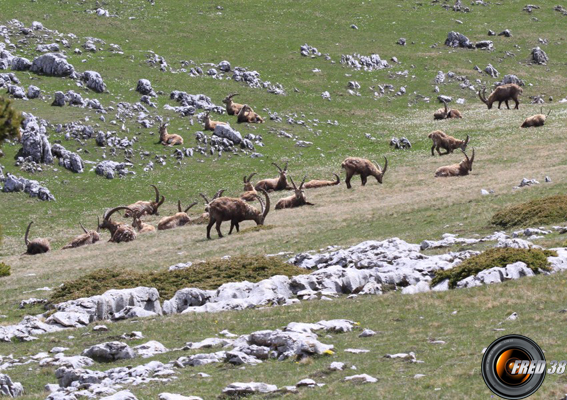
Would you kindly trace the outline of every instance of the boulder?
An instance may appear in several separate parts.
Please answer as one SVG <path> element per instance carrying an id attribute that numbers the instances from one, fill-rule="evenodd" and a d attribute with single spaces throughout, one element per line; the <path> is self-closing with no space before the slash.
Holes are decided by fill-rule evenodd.
<path id="1" fill-rule="evenodd" d="M 344 378 L 345 381 L 349 381 L 357 383 L 375 383 L 379 380 L 369 375 L 365 374 L 359 374 L 361 375 L 357 375 L 349 376 Z"/>
<path id="2" fill-rule="evenodd" d="M 13 382 L 9 376 L 5 374 L 0 374 L 0 396 L 5 396 L 13 398 L 22 396 L 24 394 L 24 390 L 22 384 L 18 382 Z"/>
<path id="3" fill-rule="evenodd" d="M 240 397 L 256 393 L 259 393 L 263 394 L 276 392 L 278 390 L 277 386 L 264 383 L 250 382 L 244 383 L 236 382 L 231 384 L 230 384 L 222 390 L 222 394 L 229 396 Z"/>
<path id="4" fill-rule="evenodd" d="M 100 400 L 138 400 L 136 396 L 131 392 L 129 390 L 125 390 L 116 393 L 110 396 L 102 397 L 101 396 Z"/>
<path id="5" fill-rule="evenodd" d="M 157 354 L 165 353 L 169 351 L 164 345 L 157 341 L 149 341 L 149 342 L 134 347 L 133 349 L 137 355 L 144 358 L 151 357 Z"/>
<path id="6" fill-rule="evenodd" d="M 89 324 L 89 317 L 87 314 L 75 312 L 54 312 L 45 322 L 52 325 L 58 324 L 64 327 L 73 328 L 77 328 L 85 326 Z"/>
<path id="7" fill-rule="evenodd" d="M 30 69 L 32 65 L 31 61 L 26 58 L 22 57 L 14 57 L 11 62 L 11 69 L 15 71 L 26 71 Z"/>
<path id="8" fill-rule="evenodd" d="M 64 106 L 67 99 L 64 93 L 60 91 L 58 91 L 54 93 L 54 99 L 51 105 L 53 106 L 62 107 Z"/>
<path id="9" fill-rule="evenodd" d="M 98 93 L 102 93 L 106 91 L 106 86 L 101 76 L 98 72 L 94 71 L 85 71 L 81 76 L 81 80 L 85 82 L 86 86 L 90 89 Z"/>
<path id="10" fill-rule="evenodd" d="M 217 125 L 214 130 L 213 135 L 223 138 L 229 139 L 231 141 L 235 144 L 240 144 L 242 141 L 242 135 L 237 131 L 227 125 Z"/>
<path id="11" fill-rule="evenodd" d="M 93 359 L 99 362 L 112 362 L 118 360 L 135 358 L 136 355 L 133 349 L 125 343 L 114 341 L 95 345 L 83 351 L 82 355 Z"/>
<path id="12" fill-rule="evenodd" d="M 35 73 L 59 77 L 65 77 L 73 75 L 75 71 L 74 66 L 68 63 L 65 56 L 59 53 L 47 53 L 34 59 L 30 68 L 30 71 Z"/>
<path id="13" fill-rule="evenodd" d="M 177 394 L 166 393 L 162 393 L 160 394 L 159 395 L 159 400 L 202 400 L 202 398 L 195 396 L 185 396 Z"/>
<path id="14" fill-rule="evenodd" d="M 148 95 L 153 97 L 157 96 L 153 89 L 150 81 L 146 79 L 140 79 L 137 84 L 136 91 L 143 95 Z"/>
<path id="15" fill-rule="evenodd" d="M 446 41 L 445 39 L 445 45 L 447 46 L 454 47 L 473 48 L 474 44 L 464 35 L 453 31 L 448 34 Z"/>
<path id="16" fill-rule="evenodd" d="M 31 85 L 28 87 L 27 94 L 27 98 L 30 99 L 34 99 L 39 98 L 41 94 L 41 90 L 37 86 Z"/>
<path id="17" fill-rule="evenodd" d="M 62 145 L 58 144 L 54 144 L 52 148 L 52 154 L 59 158 L 59 165 L 73 172 L 78 173 L 82 173 L 84 170 L 84 162 L 81 157 L 77 154 L 69 151 L 65 149 Z"/>
<path id="18" fill-rule="evenodd" d="M 549 60 L 549 59 L 546 53 L 538 46 L 538 47 L 533 48 L 531 54 L 531 58 L 534 63 L 541 65 L 546 65 Z"/>
<path id="19" fill-rule="evenodd" d="M 31 157 L 34 162 L 49 164 L 53 163 L 53 158 L 50 144 L 46 135 L 46 130 L 44 126 L 37 118 L 30 114 L 25 114 L 25 118 L 22 127 L 22 136 L 21 140 L 22 144 L 22 157 Z"/>

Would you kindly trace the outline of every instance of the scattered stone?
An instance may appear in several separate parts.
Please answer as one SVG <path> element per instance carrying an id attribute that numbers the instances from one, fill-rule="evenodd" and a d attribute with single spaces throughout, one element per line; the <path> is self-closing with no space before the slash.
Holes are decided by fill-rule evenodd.
<path id="1" fill-rule="evenodd" d="M 346 55 L 342 55 L 340 63 L 356 70 L 361 70 L 367 71 L 380 70 L 389 67 L 388 61 L 381 59 L 379 55 L 374 53 L 369 56 L 366 56 L 358 54 Z"/>
<path id="2" fill-rule="evenodd" d="M 60 91 L 58 91 L 54 93 L 54 99 L 51 105 L 53 106 L 62 107 L 65 105 L 67 99 L 64 93 Z"/>
<path id="3" fill-rule="evenodd" d="M 493 64 L 488 64 L 484 71 L 493 78 L 497 78 L 499 74 L 499 72 L 491 65 Z"/>
<path id="4" fill-rule="evenodd" d="M 277 386 L 264 383 L 251 382 L 245 383 L 236 382 L 229 385 L 222 390 L 223 395 L 239 397 L 251 394 L 258 393 L 272 393 L 278 391 Z"/>
<path id="5" fill-rule="evenodd" d="M 448 35 L 446 40 L 445 41 L 445 45 L 447 46 L 454 47 L 473 48 L 474 46 L 472 42 L 464 35 L 463 35 L 458 32 L 451 31 Z"/>
<path id="6" fill-rule="evenodd" d="M 149 342 L 134 347 L 133 349 L 137 355 L 143 357 L 141 358 L 146 358 L 151 357 L 157 354 L 165 353 L 169 351 L 164 345 L 157 341 L 149 341 Z"/>
<path id="7" fill-rule="evenodd" d="M 106 91 L 106 86 L 101 76 L 98 72 L 94 71 L 85 71 L 81 76 L 81 80 L 85 82 L 86 86 L 90 89 L 98 93 L 102 93 Z"/>
<path id="8" fill-rule="evenodd" d="M 52 154 L 59 158 L 59 165 L 73 172 L 78 173 L 82 173 L 84 170 L 84 162 L 80 156 L 76 153 L 71 152 L 65 149 L 62 145 L 58 144 L 54 144 L 52 148 Z"/>
<path id="9" fill-rule="evenodd" d="M 83 351 L 82 355 L 89 357 L 99 362 L 112 362 L 118 360 L 135 358 L 136 355 L 133 349 L 125 343 L 114 341 L 95 345 Z"/>
<path id="10" fill-rule="evenodd" d="M 13 382 L 9 376 L 5 374 L 0 374 L 0 395 L 9 397 L 13 398 L 22 396 L 24 394 L 24 390 L 22 384 L 18 382 Z"/>
<path id="11" fill-rule="evenodd" d="M 511 37 L 512 35 L 509 29 L 505 29 L 505 30 L 499 33 L 498 36 L 500 36 Z"/>
<path id="12" fill-rule="evenodd" d="M 127 162 L 121 163 L 109 160 L 105 160 L 96 165 L 95 169 L 95 173 L 108 179 L 114 179 L 117 173 L 119 177 L 123 177 L 129 174 L 135 174 L 135 172 L 129 171 L 128 168 L 133 166 L 133 164 Z"/>
<path id="13" fill-rule="evenodd" d="M 375 383 L 379 380 L 369 375 L 365 374 L 360 374 L 362 375 L 356 375 L 345 377 L 344 381 L 349 381 L 357 383 Z"/>
<path id="14" fill-rule="evenodd" d="M 195 396 L 184 396 L 177 394 L 166 393 L 162 393 L 160 394 L 159 395 L 159 400 L 202 400 L 202 398 Z"/>
<path id="15" fill-rule="evenodd" d="M 140 79 L 137 84 L 136 91 L 143 95 L 148 95 L 152 97 L 153 97 L 157 96 L 153 89 L 150 81 L 146 79 Z"/>
<path id="16" fill-rule="evenodd" d="M 21 177 L 17 177 L 9 173 L 7 173 L 2 190 L 4 192 L 16 192 L 23 191 L 28 194 L 32 197 L 35 197 L 42 201 L 55 201 L 55 197 L 51 193 L 46 187 L 40 185 L 38 181 L 33 180 L 29 180 L 25 178 Z"/>
<path id="17" fill-rule="evenodd" d="M 546 65 L 549 60 L 549 59 L 546 53 L 538 46 L 533 49 L 532 48 L 531 57 L 532 61 L 537 64 L 542 65 Z"/>
<path id="18" fill-rule="evenodd" d="M 368 329 L 364 329 L 362 333 L 357 336 L 362 338 L 375 336 L 377 333 L 375 331 Z"/>
<path id="19" fill-rule="evenodd" d="M 397 44 L 400 45 L 405 46 L 406 44 L 406 39 L 404 38 L 400 38 L 399 40 L 398 38 Z"/>
<path id="20" fill-rule="evenodd" d="M 486 50 L 493 50 L 494 46 L 493 42 L 489 40 L 482 40 L 484 41 L 480 41 L 476 42 L 475 46 L 477 49 Z"/>
<path id="21" fill-rule="evenodd" d="M 41 91 L 37 86 L 31 85 L 28 88 L 27 93 L 27 95 L 26 93 L 28 99 L 34 99 L 39 98 L 41 94 Z"/>
<path id="22" fill-rule="evenodd" d="M 370 350 L 364 349 L 356 349 L 348 348 L 344 350 L 346 352 L 356 354 L 361 354 L 370 352 Z"/>
<path id="23" fill-rule="evenodd" d="M 73 75 L 75 71 L 74 67 L 68 63 L 65 56 L 59 53 L 47 53 L 34 59 L 30 68 L 30 71 L 35 73 L 47 75 L 48 76 L 65 77 Z"/>

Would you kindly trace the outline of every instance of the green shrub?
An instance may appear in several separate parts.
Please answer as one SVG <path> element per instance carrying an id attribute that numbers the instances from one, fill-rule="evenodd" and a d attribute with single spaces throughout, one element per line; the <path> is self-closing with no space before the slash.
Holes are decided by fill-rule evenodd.
<path id="1" fill-rule="evenodd" d="M 534 273 L 538 273 L 538 268 L 547 271 L 550 269 L 547 257 L 552 256 L 557 256 L 556 252 L 548 250 L 532 249 L 498 248 L 492 248 L 478 255 L 472 257 L 464 261 L 459 265 L 449 270 L 437 271 L 430 285 L 434 286 L 446 279 L 449 279 L 449 287 L 454 288 L 459 281 L 468 277 L 473 276 L 484 270 L 496 267 L 502 267 L 520 261 L 524 262 Z"/>
<path id="2" fill-rule="evenodd" d="M 508 207 L 496 213 L 491 220 L 491 224 L 507 228 L 517 226 L 539 225 L 546 224 L 564 222 L 567 218 L 567 195 L 557 195 L 555 196 L 547 197 Z"/>
<path id="3" fill-rule="evenodd" d="M 10 266 L 5 264 L 6 263 L 0 263 L 0 277 L 2 277 L 9 276 L 11 273 L 11 268 Z"/>
<path id="4" fill-rule="evenodd" d="M 20 125 L 23 119 L 23 118 L 20 112 L 13 108 L 12 104 L 13 104 L 12 100 L 0 97 L 0 147 L 3 140 L 7 138 L 11 137 L 15 138 L 20 136 Z"/>
<path id="5" fill-rule="evenodd" d="M 225 283 L 244 281 L 256 282 L 277 275 L 293 276 L 308 273 L 307 270 L 288 264 L 276 257 L 252 256 L 235 256 L 228 259 L 215 259 L 180 270 L 143 273 L 130 270 L 118 269 L 100 269 L 80 278 L 66 282 L 52 293 L 50 301 L 54 303 L 101 294 L 110 289 L 121 289 L 142 286 L 153 287 L 157 289 L 163 299 L 171 299 L 177 290 L 190 287 L 205 289 L 215 289 Z"/>

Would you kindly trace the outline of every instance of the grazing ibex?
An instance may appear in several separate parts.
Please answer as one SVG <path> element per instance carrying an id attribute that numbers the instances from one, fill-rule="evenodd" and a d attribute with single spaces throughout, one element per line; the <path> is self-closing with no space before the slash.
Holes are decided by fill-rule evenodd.
<path id="1" fill-rule="evenodd" d="M 190 217 L 188 216 L 187 211 L 197 204 L 199 203 L 195 202 L 190 205 L 182 212 L 181 203 L 178 199 L 178 212 L 171 216 L 165 217 L 160 220 L 158 224 L 158 230 L 164 230 L 171 229 L 193 223 Z"/>
<path id="2" fill-rule="evenodd" d="M 29 231 L 31 226 L 34 222 L 32 220 L 29 224 L 26 230 L 25 237 L 25 243 L 27 247 L 26 254 L 33 255 L 49 252 L 51 248 L 48 240 L 43 238 L 38 238 L 31 241 L 28 238 Z"/>
<path id="3" fill-rule="evenodd" d="M 443 131 L 437 130 L 432 132 L 428 136 L 428 138 L 432 139 L 433 145 L 432 143 L 431 152 L 432 156 L 434 156 L 434 150 L 436 150 L 440 156 L 448 154 L 459 148 L 464 151 L 466 148 L 470 139 L 469 135 L 467 135 L 466 139 L 463 141 L 446 134 Z M 445 154 L 440 152 L 440 148 L 446 150 Z"/>
<path id="4" fill-rule="evenodd" d="M 152 233 L 156 232 L 156 228 L 152 225 L 143 222 L 138 216 L 134 216 L 133 218 L 132 227 L 138 231 L 138 233 L 142 234 L 147 233 Z"/>
<path id="5" fill-rule="evenodd" d="M 93 244 L 100 240 L 100 236 L 97 228 L 97 231 L 92 230 L 88 231 L 80 222 L 80 225 L 84 233 L 78 236 L 74 239 L 68 244 L 61 248 L 66 249 L 75 248 L 88 245 Z"/>
<path id="6" fill-rule="evenodd" d="M 211 202 L 220 197 L 221 197 L 225 190 L 226 189 L 219 189 L 213 197 L 211 201 L 209 201 L 207 197 L 202 193 L 200 193 L 200 196 L 204 199 L 205 203 L 205 212 L 197 219 L 192 221 L 195 225 L 196 224 L 208 223 L 210 219 L 209 216 L 209 206 Z"/>
<path id="7" fill-rule="evenodd" d="M 322 180 L 312 180 L 305 183 L 303 187 L 306 189 L 318 188 L 322 187 L 338 185 L 340 184 L 340 178 L 338 174 L 334 173 L 332 174 L 336 177 L 336 181 Z"/>
<path id="8" fill-rule="evenodd" d="M 539 114 L 534 115 L 530 117 L 526 118 L 522 125 L 519 127 L 523 128 L 534 127 L 544 126 L 547 116 L 551 113 L 551 109 L 547 115 L 543 114 L 543 109 L 541 109 L 541 113 Z"/>
<path id="9" fill-rule="evenodd" d="M 280 199 L 276 204 L 275 209 L 292 208 L 299 207 L 305 205 L 315 205 L 306 201 L 305 194 L 303 190 L 303 185 L 304 187 L 306 177 L 305 176 L 298 189 L 291 177 L 290 176 L 290 180 L 293 186 L 295 192 L 293 195 Z"/>
<path id="10" fill-rule="evenodd" d="M 355 175 L 361 175 L 362 186 L 366 185 L 368 176 L 374 176 L 377 180 L 378 183 L 382 184 L 384 174 L 386 173 L 388 166 L 388 160 L 384 156 L 385 162 L 383 171 L 378 164 L 366 159 L 355 157 L 348 157 L 342 162 L 342 167 L 346 172 L 346 177 L 345 181 L 348 189 L 351 188 L 350 180 Z"/>
<path id="11" fill-rule="evenodd" d="M 130 226 L 124 223 L 115 222 L 109 219 L 114 212 L 121 210 L 130 210 L 130 215 L 134 215 L 133 210 L 129 209 L 130 208 L 124 206 L 120 206 L 107 210 L 103 215 L 103 220 L 101 224 L 99 221 L 98 229 L 106 229 L 110 231 L 111 237 L 109 241 L 118 243 L 123 242 L 128 242 L 133 240 L 137 237 L 135 230 Z"/>
<path id="12" fill-rule="evenodd" d="M 140 217 L 144 215 L 159 215 L 158 209 L 165 202 L 165 197 L 162 195 L 160 200 L 160 194 L 158 188 L 154 185 L 149 185 L 154 188 L 156 196 L 155 201 L 138 201 L 135 203 L 127 206 L 130 210 L 125 212 L 125 217 Z"/>
<path id="13" fill-rule="evenodd" d="M 238 115 L 238 114 L 243 106 L 242 104 L 234 103 L 232 99 L 233 97 L 238 95 L 238 93 L 232 93 L 225 97 L 226 98 L 221 101 L 226 105 L 226 110 L 228 115 Z"/>
<path id="14" fill-rule="evenodd" d="M 180 135 L 174 134 L 168 134 L 167 129 L 168 124 L 164 123 L 162 124 L 161 124 L 159 129 L 160 139 L 159 143 L 163 145 L 169 146 L 178 145 L 183 145 L 183 139 Z"/>
<path id="15" fill-rule="evenodd" d="M 462 115 L 460 111 L 456 109 L 448 109 L 447 104 L 446 102 L 442 102 L 444 103 L 444 108 L 438 109 L 434 114 L 434 120 L 438 120 L 456 118 L 462 118 Z"/>
<path id="16" fill-rule="evenodd" d="M 249 177 L 244 176 L 243 178 L 244 188 L 244 192 L 240 196 L 241 199 L 248 202 L 256 200 L 257 191 L 256 190 L 253 185 L 250 181 L 253 176 L 257 173 L 253 173 L 248 176 Z"/>
<path id="17" fill-rule="evenodd" d="M 507 84 L 496 87 L 487 99 L 486 96 L 486 88 L 483 89 L 482 96 L 480 90 L 478 93 L 479 97 L 483 103 L 487 105 L 488 109 L 491 109 L 494 102 L 498 102 L 498 109 L 500 109 L 502 101 L 503 103 L 504 101 L 508 109 L 510 109 L 508 102 L 509 100 L 513 100 L 515 103 L 515 109 L 519 109 L 519 96 L 523 93 L 523 89 L 519 85 L 515 84 Z"/>
<path id="18" fill-rule="evenodd" d="M 204 126 L 204 130 L 214 131 L 217 125 L 228 125 L 226 122 L 216 121 L 211 120 L 209 114 L 210 116 L 210 112 L 209 110 L 203 118 Z"/>
<path id="19" fill-rule="evenodd" d="M 210 231 L 213 225 L 216 224 L 216 229 L 220 238 L 223 238 L 220 228 L 223 221 L 231 221 L 230 234 L 235 226 L 238 233 L 239 231 L 239 223 L 246 220 L 254 220 L 257 225 L 263 225 L 266 217 L 270 209 L 270 199 L 266 191 L 261 189 L 259 190 L 265 197 L 265 205 L 262 198 L 257 194 L 257 198 L 261 206 L 261 210 L 259 210 L 240 199 L 235 198 L 221 197 L 214 200 L 209 204 L 209 208 L 210 220 L 207 226 L 207 238 L 211 240 Z"/>
<path id="20" fill-rule="evenodd" d="M 264 119 L 255 112 L 254 112 L 252 108 L 246 104 L 242 106 L 242 107 L 237 115 L 238 116 L 237 121 L 237 123 L 264 123 Z"/>
<path id="21" fill-rule="evenodd" d="M 440 177 L 463 176 L 468 175 L 472 170 L 472 165 L 474 161 L 475 152 L 473 147 L 473 150 L 471 158 L 467 156 L 466 152 L 462 151 L 465 156 L 465 160 L 461 161 L 461 163 L 441 167 L 437 169 L 435 173 L 435 177 Z"/>
<path id="22" fill-rule="evenodd" d="M 263 179 L 256 183 L 255 188 L 257 190 L 262 189 L 268 192 L 273 191 L 277 191 L 286 190 L 288 186 L 287 183 L 287 174 L 288 162 L 287 162 L 282 170 L 276 163 L 272 163 L 279 171 L 279 177 L 271 179 Z"/>

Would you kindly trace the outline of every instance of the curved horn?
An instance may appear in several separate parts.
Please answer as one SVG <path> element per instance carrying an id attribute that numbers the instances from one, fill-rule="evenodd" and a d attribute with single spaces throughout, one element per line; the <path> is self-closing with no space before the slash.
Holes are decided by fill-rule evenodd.
<path id="1" fill-rule="evenodd" d="M 184 211 L 185 213 L 194 206 L 198 204 L 198 202 L 193 202 L 192 204 L 187 207 Z"/>
<path id="2" fill-rule="evenodd" d="M 179 199 L 178 202 L 178 212 L 182 212 L 181 203 Z"/>
<path id="3" fill-rule="evenodd" d="M 463 153 L 466 159 L 466 161 L 470 163 L 470 159 L 464 150 L 462 150 Z M 474 149 L 473 150 L 474 152 Z"/>
<path id="4" fill-rule="evenodd" d="M 270 199 L 268 193 L 263 189 L 259 189 L 260 193 L 261 191 L 265 197 L 265 202 L 266 202 L 265 207 L 263 207 L 262 213 L 264 220 L 268 214 L 270 210 Z M 260 198 L 259 195 L 258 198 Z"/>
<path id="5" fill-rule="evenodd" d="M 83 223 L 79 222 L 80 225 L 84 232 L 84 233 L 88 234 L 89 233 L 82 224 Z"/>
<path id="6" fill-rule="evenodd" d="M 287 160 L 284 168 L 284 171 L 287 171 L 288 167 L 288 162 Z"/>
<path id="7" fill-rule="evenodd" d="M 552 110 L 550 109 L 547 115 L 546 116 L 546 117 L 549 116 Z"/>
<path id="8" fill-rule="evenodd" d="M 243 183 L 247 183 L 247 180 L 245 175 L 243 178 Z"/>
<path id="9" fill-rule="evenodd" d="M 382 173 L 382 169 L 378 163 L 374 160 L 371 160 L 372 164 L 377 168 L 380 173 Z"/>
<path id="10" fill-rule="evenodd" d="M 251 173 L 253 174 L 250 174 L 248 178 L 247 178 L 245 182 L 248 182 L 249 183 L 251 179 L 255 174 L 256 176 L 256 173 Z"/>
<path id="11" fill-rule="evenodd" d="M 279 171 L 280 173 L 283 172 L 281 168 L 274 162 L 270 163 L 275 166 Z"/>
<path id="12" fill-rule="evenodd" d="M 221 189 L 219 190 L 218 190 L 216 194 L 213 196 L 213 200 L 214 200 L 222 196 L 222 195 L 226 189 Z"/>
<path id="13" fill-rule="evenodd" d="M 295 191 L 298 191 L 298 189 L 295 183 L 294 182 L 292 177 L 290 177 L 290 180 L 293 186 Z"/>
<path id="14" fill-rule="evenodd" d="M 444 101 L 443 104 L 444 102 L 444 107 L 445 111 L 444 111 L 447 116 L 448 112 L 447 102 Z"/>
<path id="15" fill-rule="evenodd" d="M 113 213 L 117 211 L 125 209 L 125 210 L 129 210 L 131 212 L 131 216 L 135 214 L 133 210 L 130 208 L 126 206 L 120 206 L 107 210 L 105 213 L 103 217 L 104 220 L 108 220 Z"/>
<path id="16" fill-rule="evenodd" d="M 388 161 L 386 157 L 384 155 L 385 162 L 384 169 L 382 171 L 382 177 L 385 174 L 388 168 Z"/>
<path id="17" fill-rule="evenodd" d="M 464 145 L 465 149 L 468 144 L 470 139 L 470 137 L 468 134 L 467 136 L 464 143 Z"/>
<path id="18" fill-rule="evenodd" d="M 31 225 L 35 222 L 31 221 L 28 226 L 25 233 L 25 242 L 26 246 L 28 246 L 30 242 L 29 243 L 28 236 Z"/>
<path id="19" fill-rule="evenodd" d="M 305 175 L 300 185 L 299 190 L 301 191 L 305 183 L 305 182 L 307 175 Z"/>
<path id="20" fill-rule="evenodd" d="M 472 155 L 470 161 L 472 167 L 472 163 L 474 162 L 475 153 L 475 150 L 473 147 Z"/>
<path id="21" fill-rule="evenodd" d="M 340 184 L 340 176 L 338 174 L 334 173 L 332 174 L 336 177 L 336 181 L 335 183 L 336 185 Z"/>
<path id="22" fill-rule="evenodd" d="M 164 197 L 162 194 L 161 199 L 156 206 L 156 211 L 157 213 L 157 209 L 163 204 L 165 200 L 165 195 Z"/>
<path id="23" fill-rule="evenodd" d="M 239 95 L 239 93 L 233 93 L 231 94 L 230 94 L 226 97 L 230 99 L 231 99 L 235 96 Z"/>
<path id="24" fill-rule="evenodd" d="M 483 98 L 481 94 L 481 92 L 479 89 L 478 94 L 478 95 L 481 101 L 487 105 L 488 105 L 488 100 L 487 102 L 486 97 Z M 486 90 L 485 88 L 483 93 L 485 94 Z"/>
<path id="25" fill-rule="evenodd" d="M 156 194 L 156 198 L 155 202 L 158 203 L 159 201 L 160 196 L 158 188 L 154 185 L 149 185 L 152 186 L 154 189 Z"/>
<path id="26" fill-rule="evenodd" d="M 202 193 L 198 194 L 203 198 L 206 204 L 209 204 L 210 202 L 206 196 Z"/>
<path id="27" fill-rule="evenodd" d="M 100 233 L 100 219 L 97 215 L 97 233 Z"/>

